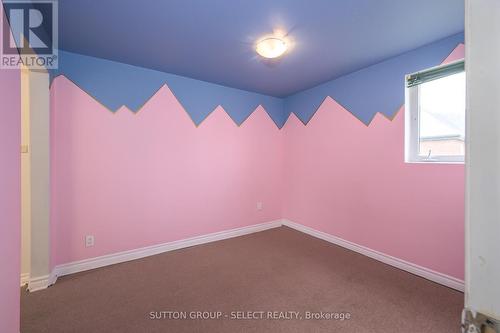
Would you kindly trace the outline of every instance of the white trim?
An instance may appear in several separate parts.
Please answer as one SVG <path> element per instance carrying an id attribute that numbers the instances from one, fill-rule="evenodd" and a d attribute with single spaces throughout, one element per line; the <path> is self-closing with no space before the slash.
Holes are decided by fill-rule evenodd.
<path id="1" fill-rule="evenodd" d="M 20 276 L 20 286 L 22 287 L 28 284 L 29 283 L 30 275 L 29 273 L 22 273 Z"/>
<path id="2" fill-rule="evenodd" d="M 73 262 L 56 266 L 53 273 L 57 279 L 57 277 L 115 264 L 146 257 L 162 253 L 180 249 L 226 239 L 241 236 L 266 230 L 282 226 L 282 219 L 269 222 L 217 232 L 209 234 L 171 242 L 130 250 L 112 254 Z"/>
<path id="3" fill-rule="evenodd" d="M 29 292 L 33 292 L 45 289 L 52 285 L 56 282 L 57 278 L 54 271 L 51 274 L 39 277 L 31 278 L 29 280 L 28 284 L 28 288 L 27 288 Z"/>
<path id="4" fill-rule="evenodd" d="M 175 250 L 240 236 L 262 231 L 282 226 L 286 226 L 301 232 L 337 245 L 361 254 L 384 263 L 419 276 L 442 285 L 464 292 L 464 281 L 397 258 L 354 243 L 291 221 L 286 219 L 282 219 L 260 224 L 223 231 L 195 237 L 112 254 L 68 263 L 56 266 L 50 275 L 40 278 L 31 279 L 29 285 L 29 290 L 34 291 L 44 289 L 56 282 L 57 277 L 133 260 Z"/>
<path id="5" fill-rule="evenodd" d="M 448 275 L 434 271 L 429 269 L 403 260 L 386 254 L 354 243 L 332 235 L 311 228 L 285 219 L 283 221 L 283 225 L 287 226 L 296 230 L 345 248 L 379 261 L 392 266 L 419 276 L 429 280 L 456 290 L 464 292 L 464 281 Z"/>
<path id="6" fill-rule="evenodd" d="M 405 162 L 410 163 L 415 162 L 419 151 L 418 147 L 419 137 L 419 117 L 418 90 L 419 92 L 418 85 L 410 88 L 405 88 L 405 148 Z"/>
<path id="7" fill-rule="evenodd" d="M 420 100 L 419 96 L 420 92 L 420 85 L 410 86 L 405 88 L 405 162 L 408 163 L 457 164 L 464 164 L 464 155 L 449 156 L 433 155 L 429 157 L 420 155 L 419 151 L 420 137 Z M 429 69 L 430 70 L 444 66 L 448 66 L 450 64 L 445 64 Z M 463 62 L 463 60 L 459 60 L 455 62 Z M 452 75 L 459 73 L 449 74 Z"/>

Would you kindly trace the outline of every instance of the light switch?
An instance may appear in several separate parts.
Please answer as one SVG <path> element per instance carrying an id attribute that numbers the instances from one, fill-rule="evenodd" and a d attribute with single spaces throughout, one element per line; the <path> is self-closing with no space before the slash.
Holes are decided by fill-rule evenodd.
<path id="1" fill-rule="evenodd" d="M 21 153 L 28 153 L 29 151 L 29 146 L 27 145 L 21 145 Z"/>

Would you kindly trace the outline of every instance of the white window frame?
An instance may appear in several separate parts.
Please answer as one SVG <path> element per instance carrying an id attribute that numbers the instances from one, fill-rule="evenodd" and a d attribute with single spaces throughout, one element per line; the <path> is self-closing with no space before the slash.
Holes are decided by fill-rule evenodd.
<path id="1" fill-rule="evenodd" d="M 464 164 L 464 155 L 457 155 L 453 156 L 449 155 L 444 156 L 440 155 L 433 155 L 429 157 L 419 155 L 419 133 L 420 129 L 419 112 L 419 100 L 420 84 L 419 84 L 408 87 L 408 81 L 423 73 L 438 72 L 454 65 L 463 64 L 463 59 L 449 64 L 438 66 L 419 72 L 407 75 L 405 79 L 405 163 L 434 163 L 457 164 Z M 451 75 L 461 73 L 457 71 L 442 75 L 435 78 L 436 79 L 442 78 Z"/>

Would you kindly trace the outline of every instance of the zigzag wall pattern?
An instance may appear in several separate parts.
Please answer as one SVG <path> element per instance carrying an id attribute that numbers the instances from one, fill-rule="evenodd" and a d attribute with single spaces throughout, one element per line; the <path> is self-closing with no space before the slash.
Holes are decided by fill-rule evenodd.
<path id="1" fill-rule="evenodd" d="M 282 127 L 286 120 L 284 116 L 282 99 L 237 89 L 167 73 L 147 69 L 103 59 L 75 54 L 70 52 L 60 51 L 59 69 L 50 71 L 51 81 L 59 75 L 63 75 L 112 111 L 118 110 L 121 106 L 125 106 L 136 113 L 165 83 L 172 90 L 177 98 L 197 126 L 218 106 L 222 106 L 235 123 L 239 125 L 261 104 L 279 128 Z"/>
<path id="2" fill-rule="evenodd" d="M 285 98 L 285 109 L 289 112 L 293 112 L 303 123 L 307 123 L 327 96 L 331 97 L 364 123 L 368 125 L 377 112 L 384 114 L 389 118 L 393 118 L 395 114 L 404 103 L 404 78 L 406 74 L 438 65 L 464 40 L 463 34 L 458 34 L 403 54 L 320 85 Z"/>
<path id="3" fill-rule="evenodd" d="M 51 174 L 51 213 L 52 263 L 56 265 L 117 252 L 270 221 L 281 218 L 282 158 L 283 132 L 276 127 L 262 107 L 258 107 L 241 126 L 237 127 L 222 107 L 217 107 L 197 128 L 169 88 L 164 86 L 135 114 L 122 107 L 115 112 L 107 112 L 105 107 L 64 77 L 60 77 L 53 82 L 51 93 Z M 90 230 L 99 241 L 91 248 L 80 247 L 81 241 Z M 255 209 L 255 202 L 265 202 L 261 212 Z"/>
<path id="4" fill-rule="evenodd" d="M 400 111 L 391 119 L 381 113 L 376 113 L 369 126 L 365 126 L 334 99 L 327 96 L 307 126 L 293 113 L 282 130 L 284 137 L 284 168 L 283 217 L 310 227 L 442 273 L 463 281 L 464 275 L 464 223 L 464 164 L 409 164 L 404 162 L 404 112 Z M 464 45 L 460 44 L 442 63 L 446 63 L 464 58 Z"/>
<path id="5" fill-rule="evenodd" d="M 171 90 L 164 84 L 135 115 L 123 106 L 115 112 L 107 112 L 105 107 L 62 75 L 53 82 L 51 93 L 52 103 L 51 132 L 52 211 L 51 234 L 52 241 L 51 262 L 55 265 L 150 245 L 277 219 L 284 217 L 345 238 L 409 261 L 463 279 L 463 249 L 459 240 L 463 239 L 462 210 L 456 207 L 463 207 L 463 165 L 408 165 L 403 162 L 404 113 L 400 111 L 392 121 L 379 112 L 367 127 L 332 98 L 327 97 L 307 126 L 293 113 L 280 131 L 273 123 L 263 107 L 259 107 L 238 127 L 222 107 L 218 107 L 197 127 Z M 90 229 L 99 241 L 94 248 L 84 248 L 78 245 Z M 429 241 L 424 253 L 420 246 L 430 229 L 443 236 Z M 370 238 L 381 225 L 394 232 L 381 239 Z M 422 207 L 407 224 L 408 203 Z M 463 45 L 448 57 L 447 62 L 463 57 Z M 265 202 L 263 211 L 255 211 L 255 202 Z"/>
<path id="6" fill-rule="evenodd" d="M 459 239 L 463 239 L 462 215 L 463 193 L 463 165 L 407 165 L 403 160 L 404 113 L 400 112 L 392 121 L 381 113 L 375 114 L 370 126 L 366 126 L 332 98 L 326 97 L 308 125 L 294 113 L 290 115 L 281 131 L 270 119 L 268 110 L 258 106 L 238 127 L 229 111 L 217 105 L 196 128 L 189 110 L 165 83 L 141 104 L 134 104 L 140 111 L 135 114 L 119 103 L 114 105 L 116 112 L 108 112 L 101 99 L 91 98 L 88 93 L 64 76 L 60 76 L 52 82 L 51 97 L 51 214 L 51 264 L 56 265 L 122 251 L 277 219 L 284 217 L 345 238 L 358 243 L 459 278 L 463 277 L 463 257 Z M 422 253 L 421 244 L 430 229 L 448 239 L 436 238 Z M 91 231 L 99 241 L 91 248 L 83 248 L 80 241 Z M 418 218 L 406 224 L 408 203 L 424 208 L 413 215 Z M 377 226 L 395 231 L 384 238 L 365 237 L 374 234 Z M 447 62 L 463 57 L 462 45 L 448 57 Z M 124 103 L 118 93 L 110 89 L 116 101 Z M 263 210 L 255 210 L 255 202 L 264 202 Z"/>
<path id="7" fill-rule="evenodd" d="M 463 43 L 464 38 L 463 34 L 457 34 L 358 71 L 284 98 L 279 98 L 232 88 L 211 83 L 107 60 L 60 51 L 59 69 L 50 71 L 51 81 L 62 74 L 110 110 L 115 111 L 124 106 L 136 112 L 164 85 L 168 86 L 197 126 L 218 106 L 222 106 L 237 125 L 241 125 L 260 104 L 265 110 L 279 129 L 283 126 L 292 112 L 305 124 L 309 121 L 326 97 L 331 96 L 365 124 L 369 124 L 374 115 L 378 112 L 392 118 L 404 101 L 404 89 L 403 80 L 405 74 L 434 66 L 442 62 L 458 44 Z"/>

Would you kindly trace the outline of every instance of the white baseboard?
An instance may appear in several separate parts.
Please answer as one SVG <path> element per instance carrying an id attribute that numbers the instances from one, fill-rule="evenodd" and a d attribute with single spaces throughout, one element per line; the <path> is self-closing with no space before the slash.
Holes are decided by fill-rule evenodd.
<path id="1" fill-rule="evenodd" d="M 434 271 L 429 269 L 403 260 L 374 250 L 354 243 L 332 235 L 311 228 L 285 219 L 283 221 L 283 225 L 287 226 L 296 230 L 345 248 L 361 254 L 384 263 L 432 281 L 459 291 L 464 291 L 464 281 L 448 275 Z"/>
<path id="2" fill-rule="evenodd" d="M 20 286 L 22 287 L 28 284 L 29 283 L 30 275 L 29 273 L 22 273 L 20 276 Z"/>
<path id="3" fill-rule="evenodd" d="M 62 276 L 142 258 L 166 252 L 226 239 L 245 235 L 282 226 L 287 226 L 296 230 L 356 252 L 392 266 L 419 276 L 440 284 L 464 292 L 464 281 L 403 260 L 340 238 L 285 219 L 260 224 L 223 231 L 176 241 L 141 248 L 68 263 L 56 266 L 51 274 L 40 278 L 32 278 L 29 282 L 28 290 L 33 291 L 44 289 L 56 282 L 58 276 Z"/>
<path id="4" fill-rule="evenodd" d="M 71 274 L 101 267 L 146 257 L 175 250 L 203 244 L 226 239 L 249 234 L 282 226 L 282 220 L 276 220 L 270 222 L 243 227 L 209 234 L 171 242 L 141 248 L 102 256 L 73 262 L 56 266 L 53 272 L 55 277 Z"/>
<path id="5" fill-rule="evenodd" d="M 45 289 L 52 285 L 56 282 L 57 278 L 57 277 L 54 272 L 51 272 L 51 274 L 38 277 L 31 277 L 28 282 L 28 288 L 27 288 L 29 292 L 33 292 Z"/>

